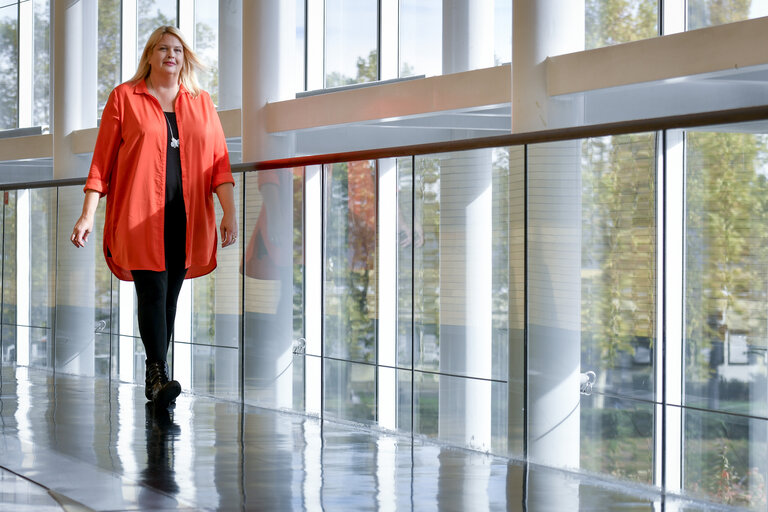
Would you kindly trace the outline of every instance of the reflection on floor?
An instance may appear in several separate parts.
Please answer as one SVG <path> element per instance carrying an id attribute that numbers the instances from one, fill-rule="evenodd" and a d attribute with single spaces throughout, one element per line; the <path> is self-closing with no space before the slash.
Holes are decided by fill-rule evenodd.
<path id="1" fill-rule="evenodd" d="M 36 369 L 3 367 L 0 382 L 0 417 L 2 432 L 0 447 L 0 510 L 248 510 L 289 511 L 442 510 L 471 511 L 497 510 L 557 512 L 583 510 L 660 511 L 724 510 L 658 494 L 650 490 L 609 484 L 578 475 L 517 463 L 483 454 L 442 447 L 426 442 L 361 430 L 328 422 L 183 393 L 171 413 L 159 413 L 146 405 L 141 386 L 52 373 Z"/>

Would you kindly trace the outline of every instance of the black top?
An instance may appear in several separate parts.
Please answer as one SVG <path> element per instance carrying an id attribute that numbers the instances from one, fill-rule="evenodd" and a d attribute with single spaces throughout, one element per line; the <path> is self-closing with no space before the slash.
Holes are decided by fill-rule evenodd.
<path id="1" fill-rule="evenodd" d="M 179 147 L 172 147 L 171 138 L 178 139 L 179 135 L 176 114 L 172 112 L 164 112 L 168 122 L 168 136 L 166 166 L 166 184 L 165 233 L 166 261 L 181 259 L 182 263 L 185 255 L 186 227 L 186 218 L 185 207 L 183 198 L 180 153 Z"/>

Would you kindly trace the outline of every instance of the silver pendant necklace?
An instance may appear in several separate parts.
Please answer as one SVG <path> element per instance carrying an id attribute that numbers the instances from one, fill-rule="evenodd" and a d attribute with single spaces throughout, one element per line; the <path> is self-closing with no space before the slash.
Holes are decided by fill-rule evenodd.
<path id="1" fill-rule="evenodd" d="M 171 135 L 171 139 L 170 144 L 172 148 L 179 148 L 180 144 L 179 138 L 174 138 L 173 135 L 173 131 L 169 120 L 167 115 L 164 111 L 163 113 L 164 115 L 168 124 L 169 130 Z"/>

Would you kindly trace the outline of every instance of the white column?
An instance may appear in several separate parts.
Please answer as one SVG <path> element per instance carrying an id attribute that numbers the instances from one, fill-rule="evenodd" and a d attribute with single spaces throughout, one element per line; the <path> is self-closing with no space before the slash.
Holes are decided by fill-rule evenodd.
<path id="1" fill-rule="evenodd" d="M 285 136 L 269 135 L 266 130 L 266 117 L 263 110 L 267 103 L 294 98 L 296 80 L 294 79 L 295 57 L 295 2 L 249 2 L 243 2 L 243 49 L 242 72 L 243 76 L 242 117 L 243 121 L 242 140 L 242 158 L 245 162 L 292 156 L 291 138 Z"/>
<path id="2" fill-rule="evenodd" d="M 580 296 L 581 284 L 581 199 L 580 140 L 528 147 L 528 255 L 528 341 L 528 456 L 531 461 L 545 465 L 578 469 L 580 462 L 580 405 L 579 384 L 581 340 Z M 580 103 L 549 99 L 546 90 L 545 61 L 547 57 L 584 49 L 584 30 L 585 8 L 583 0 L 553 0 L 546 2 L 513 2 L 512 119 L 513 132 L 533 131 L 580 123 L 583 116 Z M 578 490 L 567 486 L 558 475 L 532 475 L 530 489 L 562 487 L 563 493 L 542 492 L 542 498 L 551 509 L 558 509 L 578 503 Z"/>
<path id="3" fill-rule="evenodd" d="M 378 161 L 379 180 L 378 191 L 378 265 L 377 272 L 379 315 L 377 342 L 379 373 L 377 381 L 378 423 L 380 427 L 391 430 L 397 430 L 397 373 L 394 367 L 397 363 L 398 301 L 398 261 L 397 256 L 398 246 L 398 204 L 397 159 L 389 158 Z"/>
<path id="4" fill-rule="evenodd" d="M 440 220 L 440 322 L 439 330 L 440 353 L 440 372 L 476 378 L 445 377 L 440 379 L 439 400 L 439 436 L 447 441 L 462 442 L 465 446 L 484 451 L 491 450 L 491 383 L 487 379 L 492 378 L 492 270 L 493 266 L 492 179 L 492 150 L 486 149 L 445 155 L 440 164 L 441 215 Z"/>
<path id="5" fill-rule="evenodd" d="M 547 96 L 545 61 L 547 57 L 584 50 L 585 44 L 585 9 L 584 0 L 550 0 L 546 1 L 513 2 L 512 95 L 512 131 L 517 133 L 540 130 L 579 123 L 583 117 L 581 100 L 553 100 Z"/>
<path id="6" fill-rule="evenodd" d="M 380 7 L 380 35 L 379 72 L 381 80 L 385 80 L 394 79 L 399 77 L 399 0 L 381 0 Z"/>
<path id="7" fill-rule="evenodd" d="M 322 209 L 323 194 L 322 185 L 323 165 L 305 167 L 305 262 L 305 302 L 304 306 L 305 316 L 306 353 L 305 364 L 305 410 L 308 414 L 321 415 L 322 405 L 322 340 L 323 270 L 324 266 L 322 233 L 324 228 Z"/>
<path id="8" fill-rule="evenodd" d="M 131 78 L 136 71 L 138 62 L 137 47 L 137 0 L 121 0 L 122 4 L 122 20 L 121 18 L 122 29 L 121 33 L 122 39 L 121 52 L 122 74 L 122 80 L 125 81 Z"/>
<path id="9" fill-rule="evenodd" d="M 685 314 L 684 302 L 685 278 L 685 209 L 684 136 L 682 131 L 667 131 L 666 136 L 665 151 L 666 169 L 657 194 L 659 227 L 657 236 L 663 251 L 659 251 L 662 265 L 657 273 L 661 284 L 663 278 L 664 289 L 657 292 L 659 310 L 663 315 L 660 319 L 656 338 L 660 346 L 654 350 L 655 362 L 656 402 L 666 404 L 656 408 L 656 432 L 654 462 L 655 471 L 654 482 L 669 491 L 676 492 L 682 488 L 683 424 L 683 382 Z M 664 426 L 660 431 L 657 426 Z M 662 479 L 661 466 L 664 470 Z"/>
<path id="10" fill-rule="evenodd" d="M 32 126 L 34 88 L 33 84 L 34 64 L 34 22 L 33 1 L 19 3 L 19 61 L 18 65 L 19 97 L 18 126 L 22 128 Z"/>
<path id="11" fill-rule="evenodd" d="M 324 88 L 324 61 L 325 21 L 324 0 L 306 0 L 307 18 L 306 32 L 307 44 L 306 60 L 307 86 L 307 90 L 312 91 Z"/>
<path id="12" fill-rule="evenodd" d="M 17 307 L 16 322 L 16 332 L 17 336 L 16 343 L 17 364 L 26 366 L 30 364 L 30 334 L 29 329 L 30 319 L 30 234 L 31 194 L 29 190 L 19 190 L 17 194 L 16 211 L 16 303 Z"/>
<path id="13" fill-rule="evenodd" d="M 441 211 L 440 244 L 441 323 L 440 328 L 440 372 L 487 379 L 491 377 L 492 354 L 491 317 L 492 283 L 492 150 L 485 149 L 445 155 L 440 164 Z M 493 0 L 443 0 L 443 74 L 493 66 Z M 486 380 L 450 378 L 440 378 L 438 427 L 440 437 L 476 449 L 491 450 L 491 383 Z"/>
<path id="14" fill-rule="evenodd" d="M 581 228 L 580 165 L 581 141 L 576 140 L 529 147 L 528 152 L 528 315 L 528 456 L 531 461 L 542 465 L 576 469 L 580 466 L 580 397 L 581 307 Z M 578 488 L 568 487 L 561 474 L 531 475 L 530 488 L 532 494 L 541 494 L 547 509 L 558 510 L 570 509 L 578 500 Z M 549 492 L 555 487 L 563 490 L 556 493 Z"/>
<path id="15" fill-rule="evenodd" d="M 195 37 L 195 0 L 178 0 L 178 27 L 188 43 L 194 45 Z"/>
<path id="16" fill-rule="evenodd" d="M 135 314 L 134 286 L 133 282 L 119 281 L 119 300 L 118 307 L 119 323 L 118 327 L 119 331 L 118 354 L 119 359 L 118 364 L 119 379 L 128 382 L 134 382 L 135 376 L 134 362 L 135 344 L 134 322 Z"/>
<path id="17" fill-rule="evenodd" d="M 443 0 L 443 74 L 449 74 L 494 66 L 494 0 Z"/>
<path id="18" fill-rule="evenodd" d="M 54 12 L 53 77 L 53 119 L 54 179 L 85 176 L 88 169 L 79 164 L 70 146 L 69 137 L 72 131 L 96 126 L 97 106 L 97 0 L 55 0 Z"/>
<path id="19" fill-rule="evenodd" d="M 85 176 L 88 168 L 72 151 L 70 142 L 72 131 L 96 126 L 97 106 L 97 0 L 54 0 L 53 9 L 52 79 L 53 83 L 52 112 L 53 155 L 54 179 Z M 58 258 L 57 269 L 55 364 L 57 370 L 92 376 L 94 369 L 95 341 L 94 325 L 95 255 L 102 250 L 94 243 L 95 235 L 85 249 L 76 250 L 69 241 L 71 229 L 80 213 L 83 196 L 81 190 L 61 189 L 59 196 Z"/>
<path id="20" fill-rule="evenodd" d="M 242 50 L 242 32 L 243 28 L 242 7 L 242 0 L 219 0 L 219 109 L 224 110 L 241 108 L 242 72 L 243 65 Z"/>
<path id="21" fill-rule="evenodd" d="M 192 389 L 192 293 L 193 281 L 189 280 L 185 280 L 181 288 L 177 304 L 177 310 L 174 327 L 174 340 L 178 340 L 182 343 L 174 342 L 173 347 L 173 378 L 178 381 L 183 389 L 188 390 Z"/>
<path id="22" fill-rule="evenodd" d="M 686 0 L 665 0 L 661 2 L 662 10 L 662 28 L 661 35 L 669 35 L 686 31 Z"/>

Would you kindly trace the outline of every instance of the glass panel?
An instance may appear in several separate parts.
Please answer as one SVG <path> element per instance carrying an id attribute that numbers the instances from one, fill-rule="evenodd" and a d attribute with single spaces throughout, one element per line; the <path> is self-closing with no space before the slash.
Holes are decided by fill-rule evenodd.
<path id="1" fill-rule="evenodd" d="M 36 189 L 29 191 L 30 215 L 28 227 L 29 255 L 29 326 L 43 328 L 45 333 L 38 335 L 39 341 L 31 340 L 30 365 L 49 366 L 52 362 L 52 344 L 48 342 L 52 333 L 55 311 L 55 249 L 56 189 Z M 48 347 L 44 350 L 34 345 L 40 342 Z M 33 353 L 38 348 L 39 356 Z"/>
<path id="2" fill-rule="evenodd" d="M 198 71 L 197 76 L 201 87 L 209 93 L 215 105 L 219 105 L 218 96 L 218 84 L 219 80 L 218 65 L 218 20 L 219 14 L 218 1 L 204 0 L 195 0 L 195 24 L 194 51 L 207 68 Z"/>
<path id="3" fill-rule="evenodd" d="M 195 393 L 209 395 L 224 399 L 233 400 L 239 399 L 239 365 L 240 359 L 238 350 L 230 348 L 192 345 L 191 349 L 192 357 L 192 391 Z M 182 345 L 179 341 L 175 343 Z"/>
<path id="4" fill-rule="evenodd" d="M 436 2 L 428 0 L 400 0 L 400 63 L 399 68 L 401 77 L 406 77 L 420 75 L 433 76 L 442 74 L 442 2 Z M 511 14 L 508 22 L 511 24 Z"/>
<path id="5" fill-rule="evenodd" d="M 242 228 L 243 238 L 248 237 L 244 264 L 235 268 L 242 268 L 245 275 L 244 358 L 245 399 L 250 402 L 280 408 L 293 408 L 303 404 L 304 361 L 304 342 L 303 239 L 304 168 L 294 168 L 246 174 L 245 224 Z"/>
<path id="6" fill-rule="evenodd" d="M 509 219 L 511 214 L 509 192 L 509 151 L 504 147 L 422 157 L 416 157 L 416 197 L 414 233 L 423 232 L 423 245 L 415 248 L 414 309 L 414 363 L 417 368 L 449 374 L 506 380 L 508 374 L 507 359 L 510 305 Z M 522 217 L 522 202 L 518 201 L 515 213 L 518 222 Z M 522 263 L 522 244 L 514 252 Z"/>
<path id="7" fill-rule="evenodd" d="M 34 75 L 33 79 L 34 87 L 33 126 L 49 126 L 50 94 L 50 6 L 49 0 L 33 0 L 34 14 Z"/>
<path id="8" fill-rule="evenodd" d="M 621 399 L 600 394 L 594 394 L 589 396 L 582 396 L 580 403 L 581 435 L 581 468 L 587 471 L 605 474 L 624 479 L 652 484 L 653 470 L 653 403 Z"/>
<path id="9" fill-rule="evenodd" d="M 97 331 L 95 335 L 95 365 L 94 374 L 99 377 L 110 377 L 110 366 L 112 362 L 112 351 L 111 342 L 112 338 L 111 334 Z"/>
<path id="10" fill-rule="evenodd" d="M 765 269 L 768 264 L 768 182 L 765 177 L 768 158 L 768 138 L 759 126 L 742 125 L 738 133 L 718 132 L 688 132 L 686 143 L 686 276 L 685 403 L 692 406 L 768 417 L 768 369 L 766 362 L 768 351 L 768 284 L 765 279 Z"/>
<path id="11" fill-rule="evenodd" d="M 100 117 L 112 89 L 121 82 L 121 0 L 98 0 L 98 7 L 98 100 L 98 117 Z"/>
<path id="12" fill-rule="evenodd" d="M 376 362 L 376 237 L 377 233 L 376 168 L 374 161 L 357 161 L 326 166 L 326 228 L 325 251 L 324 343 L 326 356 L 355 361 Z"/>
<path id="13" fill-rule="evenodd" d="M 133 375 L 127 378 L 120 373 L 120 379 L 124 381 L 131 382 L 138 384 L 144 385 L 145 381 L 145 366 L 146 355 L 143 344 L 140 337 L 136 336 L 118 336 L 114 336 L 117 343 L 116 348 L 118 352 L 117 359 L 118 365 L 120 365 L 120 360 L 121 350 L 120 345 L 126 344 L 130 350 L 131 346 L 133 349 L 132 363 L 133 367 Z M 171 352 L 169 352 L 168 359 L 170 365 L 171 357 Z"/>
<path id="14" fill-rule="evenodd" d="M 414 433 L 434 438 L 453 445 L 495 453 L 506 453 L 508 449 L 507 414 L 507 383 L 442 375 L 415 371 L 414 376 Z"/>
<path id="15" fill-rule="evenodd" d="M 2 363 L 5 364 L 15 365 L 17 360 L 16 347 L 16 327 L 13 325 L 8 325 L 4 324 L 1 326 L 2 330 Z"/>
<path id="16" fill-rule="evenodd" d="M 633 396 L 653 400 L 653 354 L 655 331 L 656 222 L 655 217 L 655 134 L 634 134 L 585 140 L 582 145 L 582 179 L 581 288 L 581 372 L 595 372 L 595 389 L 621 396 Z"/>
<path id="17" fill-rule="evenodd" d="M 374 81 L 378 79 L 378 61 L 377 36 L 378 2 L 374 0 L 326 0 L 325 88 L 357 83 Z"/>
<path id="18" fill-rule="evenodd" d="M 687 29 L 692 30 L 705 27 L 756 18 L 768 15 L 768 3 L 761 0 L 732 0 L 728 1 L 718 0 L 687 0 Z"/>
<path id="19" fill-rule="evenodd" d="M 375 373 L 376 367 L 372 365 L 325 359 L 324 364 L 324 401 L 323 406 L 324 414 L 335 418 L 362 423 L 373 423 L 376 418 L 376 384 Z"/>
<path id="20" fill-rule="evenodd" d="M 580 450 L 570 441 L 576 437 L 588 440 L 589 432 L 577 413 L 582 382 L 592 382 L 596 391 L 610 394 L 618 399 L 631 396 L 653 400 L 653 356 L 656 301 L 655 134 L 632 134 L 580 141 L 576 140 L 528 146 L 528 372 L 529 438 L 534 446 L 531 453 L 554 453 L 557 457 L 547 457 L 547 464 L 575 469 L 581 466 Z M 628 468 L 620 468 L 624 477 L 645 480 L 646 476 Z M 596 408 L 603 410 L 606 398 L 597 398 Z"/>
<path id="21" fill-rule="evenodd" d="M 2 333 L 3 355 L 3 361 L 16 363 L 16 332 L 15 327 L 16 323 L 16 233 L 17 229 L 16 218 L 16 191 L 3 191 L 3 210 L 2 281 L 2 319 L 3 329 Z"/>
<path id="22" fill-rule="evenodd" d="M 684 418 L 685 424 L 684 437 L 684 490 L 696 496 L 730 505 L 745 506 L 755 510 L 765 510 L 768 499 L 766 492 L 766 483 L 768 476 L 768 461 L 765 456 L 768 446 L 768 420 L 708 412 L 686 410 Z"/>
<path id="23" fill-rule="evenodd" d="M 142 53 L 145 45 L 149 37 L 154 30 L 160 26 L 165 25 L 177 26 L 177 0 L 138 0 L 137 5 L 137 65 Z M 185 34 L 185 39 L 189 40 L 189 35 Z"/>
<path id="24" fill-rule="evenodd" d="M 614 0 L 586 0 L 585 29 L 586 49 L 591 49 L 655 37 L 659 34 L 658 25 L 659 0 L 626 0 L 618 2 Z"/>
<path id="25" fill-rule="evenodd" d="M 18 8 L 15 4 L 7 7 L 0 8 L 0 88 L 3 92 L 0 96 L 0 130 L 17 128 L 18 122 L 18 77 L 19 59 Z"/>
<path id="26" fill-rule="evenodd" d="M 81 213 L 83 194 L 81 186 L 59 188 L 58 207 L 56 282 L 56 320 L 55 365 L 58 372 L 94 376 L 96 359 L 95 334 L 105 329 L 110 316 L 106 308 L 111 287 L 111 279 L 104 272 L 106 265 L 102 252 L 101 229 L 106 202 L 100 200 L 96 215 L 95 228 L 89 239 L 85 248 L 78 249 L 71 244 L 69 237 L 74 223 Z M 96 307 L 97 302 L 99 306 L 98 314 Z"/>
<path id="27" fill-rule="evenodd" d="M 233 347 L 239 347 L 242 294 L 242 281 L 240 271 L 240 262 L 242 251 L 242 237 L 239 237 L 237 243 L 224 249 L 219 248 L 217 255 L 217 267 L 214 272 L 191 281 L 193 293 L 192 316 L 192 336 L 194 344 L 202 344 Z M 241 193 L 235 193 L 236 219 L 242 219 Z M 218 200 L 214 200 L 217 220 L 216 225 L 220 225 L 223 212 Z M 235 177 L 235 190 L 239 191 L 242 186 L 242 175 L 238 174 Z"/>

